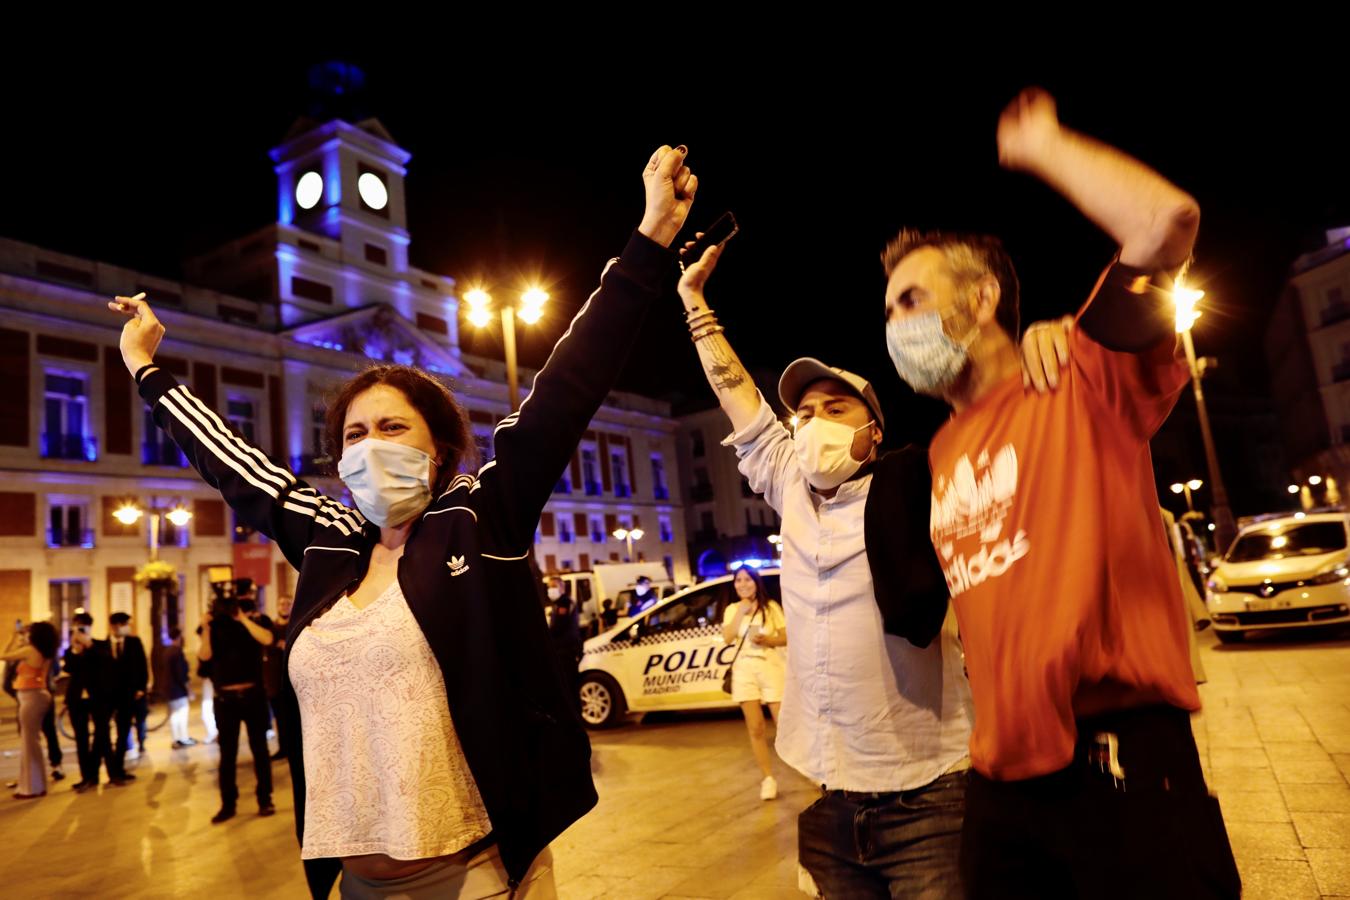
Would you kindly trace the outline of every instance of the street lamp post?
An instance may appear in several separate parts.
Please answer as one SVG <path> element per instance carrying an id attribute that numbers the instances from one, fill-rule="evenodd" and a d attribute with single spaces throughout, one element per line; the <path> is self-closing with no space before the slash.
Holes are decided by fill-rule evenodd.
<path id="1" fill-rule="evenodd" d="M 1306 512 L 1311 510 L 1317 505 L 1314 498 L 1313 489 L 1323 486 L 1323 504 L 1332 508 L 1341 505 L 1341 497 L 1335 478 L 1329 476 L 1324 478 L 1318 475 L 1308 477 L 1305 484 L 1292 484 L 1287 488 L 1290 494 L 1299 496 L 1302 509 Z"/>
<path id="2" fill-rule="evenodd" d="M 150 665 L 154 680 L 154 693 L 157 698 L 162 696 L 162 685 L 167 683 L 165 641 L 168 627 L 178 627 L 176 604 L 172 604 L 174 611 L 170 616 L 170 596 L 176 596 L 176 589 L 173 582 L 167 579 L 156 579 L 148 582 L 147 586 L 151 593 L 151 622 L 153 629 L 151 635 Z M 165 512 L 151 504 L 150 511 L 150 562 L 158 561 L 161 520 L 161 516 L 177 527 L 185 527 L 192 517 L 192 513 L 180 505 Z M 128 502 L 114 512 L 114 517 L 124 525 L 133 525 L 146 513 L 134 503 Z"/>
<path id="3" fill-rule="evenodd" d="M 632 562 L 633 551 L 632 544 L 634 540 L 639 540 L 644 536 L 645 532 L 639 528 L 629 529 L 619 528 L 612 533 L 616 539 L 626 542 L 627 562 Z"/>
<path id="4" fill-rule="evenodd" d="M 1192 495 L 1192 491 L 1197 490 L 1204 484 L 1200 479 L 1192 479 L 1184 483 L 1175 483 L 1171 485 L 1171 491 L 1175 494 L 1180 494 L 1184 492 L 1189 512 L 1195 512 L 1194 508 Z"/>
<path id="5" fill-rule="evenodd" d="M 519 410 L 519 395 L 515 324 L 517 316 L 526 324 L 536 324 L 542 316 L 543 305 L 549 298 L 548 293 L 537 287 L 532 287 L 521 293 L 519 310 L 510 304 L 500 304 L 500 314 L 511 411 Z M 486 327 L 492 319 L 490 311 L 492 297 L 485 289 L 475 288 L 465 293 L 464 298 L 470 308 L 467 318 L 477 328 Z"/>
<path id="6" fill-rule="evenodd" d="M 1189 369 L 1210 479 L 1212 496 L 1211 512 L 1216 525 L 1216 546 L 1227 546 L 1235 535 L 1236 529 L 1226 490 L 1221 476 L 1202 387 L 1202 377 L 1211 361 L 1197 359 L 1191 329 L 1195 321 L 1202 314 L 1195 306 L 1204 295 L 1203 291 L 1185 288 L 1179 278 L 1172 291 L 1176 310 L 1176 331 L 1181 335 Z"/>
<path id="7" fill-rule="evenodd" d="M 192 517 L 192 513 L 181 506 L 178 506 L 163 514 L 160 509 L 152 507 L 150 511 L 150 558 L 153 562 L 158 559 L 161 515 L 177 527 L 184 527 Z M 139 507 L 132 503 L 127 503 L 114 512 L 114 517 L 124 525 L 132 525 L 141 518 L 144 513 Z"/>

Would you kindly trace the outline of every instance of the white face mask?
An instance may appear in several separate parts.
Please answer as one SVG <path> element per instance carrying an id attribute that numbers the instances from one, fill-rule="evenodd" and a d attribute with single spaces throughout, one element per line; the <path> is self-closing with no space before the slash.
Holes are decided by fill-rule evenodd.
<path id="1" fill-rule="evenodd" d="M 554 587 L 547 588 L 547 595 L 549 599 L 555 601 L 561 598 L 564 592 L 560 588 Z"/>
<path id="2" fill-rule="evenodd" d="M 339 463 L 339 475 L 351 492 L 354 502 L 365 517 L 380 527 L 396 526 L 405 523 L 426 508 L 431 501 L 430 478 L 431 457 L 423 451 L 407 445 L 373 438 L 365 438 L 345 451 Z"/>
<path id="3" fill-rule="evenodd" d="M 843 424 L 816 417 L 797 427 L 794 439 L 794 447 L 799 464 L 809 483 L 818 490 L 827 490 L 837 487 L 858 471 L 863 462 L 852 457 L 851 448 L 857 432 L 874 424 L 873 420 L 858 428 L 850 429 Z"/>

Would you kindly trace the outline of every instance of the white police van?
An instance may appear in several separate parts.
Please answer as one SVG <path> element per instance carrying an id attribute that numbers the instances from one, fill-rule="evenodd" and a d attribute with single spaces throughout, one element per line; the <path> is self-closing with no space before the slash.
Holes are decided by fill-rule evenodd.
<path id="1" fill-rule="evenodd" d="M 731 574 L 703 582 L 670 596 L 648 610 L 585 642 L 579 673 L 581 712 L 586 725 L 597 728 L 618 724 L 626 714 L 663 710 L 691 710 L 735 707 L 730 696 L 722 691 L 723 678 L 735 655 L 735 645 L 726 643 L 722 636 L 723 614 L 728 605 L 737 602 Z M 781 604 L 778 568 L 767 568 L 760 571 L 767 594 Z"/>

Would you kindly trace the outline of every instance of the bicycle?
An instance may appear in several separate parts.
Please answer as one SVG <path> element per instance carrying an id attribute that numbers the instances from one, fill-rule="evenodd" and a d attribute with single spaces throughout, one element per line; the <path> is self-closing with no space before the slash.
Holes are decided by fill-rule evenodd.
<path id="1" fill-rule="evenodd" d="M 58 707 L 56 712 L 58 729 L 63 736 L 73 740 L 75 736 L 68 707 L 65 701 L 65 688 L 69 676 L 64 674 L 56 679 L 56 687 L 53 693 L 53 701 Z M 147 696 L 147 711 L 145 719 L 145 725 L 147 732 L 159 731 L 168 722 L 169 710 L 167 700 L 152 691 Z"/>

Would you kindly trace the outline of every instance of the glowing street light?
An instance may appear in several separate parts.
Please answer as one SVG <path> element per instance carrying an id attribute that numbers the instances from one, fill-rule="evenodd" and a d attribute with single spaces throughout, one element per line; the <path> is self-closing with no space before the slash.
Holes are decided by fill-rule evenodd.
<path id="1" fill-rule="evenodd" d="M 510 401 L 512 412 L 519 409 L 518 375 L 516 353 L 515 319 L 517 315 L 526 324 L 535 324 L 542 318 L 544 305 L 549 298 L 549 294 L 537 286 L 533 286 L 521 293 L 519 309 L 509 304 L 501 304 L 500 311 Z M 492 296 L 484 289 L 480 287 L 467 291 L 463 298 L 470 308 L 466 318 L 474 326 L 481 329 L 488 326 L 492 320 Z"/>
<path id="2" fill-rule="evenodd" d="M 528 324 L 536 324 L 543 315 L 543 307 L 549 298 L 549 294 L 538 287 L 533 287 L 523 293 L 521 299 L 521 305 L 519 313 L 521 319 Z"/>
<path id="3" fill-rule="evenodd" d="M 150 521 L 151 561 L 156 560 L 158 556 L 161 515 L 177 527 L 184 527 L 192 519 L 192 513 L 180 505 L 165 513 L 153 507 L 150 511 Z M 134 503 L 128 502 L 114 511 L 113 515 L 123 525 L 133 525 L 144 515 L 144 511 Z"/>
<path id="4" fill-rule="evenodd" d="M 467 292 L 464 296 L 465 301 L 469 304 L 470 310 L 467 317 L 471 323 L 478 328 L 486 327 L 491 322 L 490 306 L 492 297 L 483 289 L 474 289 Z"/>
<path id="5" fill-rule="evenodd" d="M 632 543 L 635 540 L 641 540 L 645 533 L 641 528 L 627 529 L 619 528 L 612 533 L 615 538 L 626 542 L 627 550 L 627 562 L 632 562 L 632 554 L 633 556 Z"/>
<path id="6" fill-rule="evenodd" d="M 1310 475 L 1304 484 L 1291 484 L 1288 488 L 1289 493 L 1300 495 L 1301 505 L 1304 511 L 1312 510 L 1317 504 L 1314 494 L 1314 488 L 1322 488 L 1322 505 L 1332 507 L 1341 505 L 1341 495 L 1335 478 L 1330 476 Z"/>
<path id="7" fill-rule="evenodd" d="M 1235 535 L 1236 528 L 1220 471 L 1201 382 L 1208 360 L 1202 361 L 1197 359 L 1191 331 L 1192 327 L 1201 314 L 1197 304 L 1205 295 L 1204 291 L 1188 288 L 1178 277 L 1171 292 L 1175 307 L 1175 326 L 1182 339 L 1191 378 L 1202 439 L 1204 445 L 1212 495 L 1211 512 L 1217 526 L 1217 538 L 1219 545 L 1226 546 Z"/>
<path id="8" fill-rule="evenodd" d="M 1200 479 L 1192 479 L 1184 483 L 1174 483 L 1169 487 L 1174 494 L 1185 494 L 1186 499 L 1189 511 L 1194 512 L 1192 496 L 1192 491 L 1197 490 L 1204 484 Z"/>
<path id="9" fill-rule="evenodd" d="M 1202 313 L 1197 307 L 1199 302 L 1205 295 L 1205 291 L 1186 288 L 1179 279 L 1173 289 L 1173 296 L 1175 308 L 1175 325 L 1177 333 L 1184 333 L 1190 330 Z"/>

